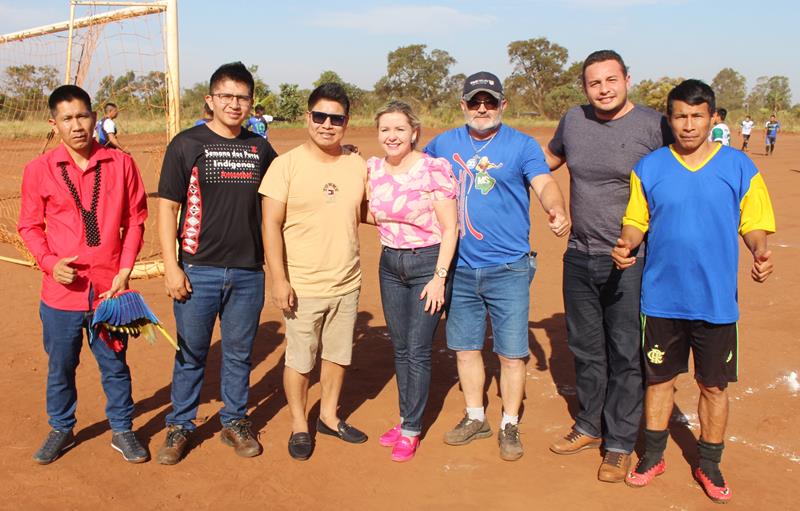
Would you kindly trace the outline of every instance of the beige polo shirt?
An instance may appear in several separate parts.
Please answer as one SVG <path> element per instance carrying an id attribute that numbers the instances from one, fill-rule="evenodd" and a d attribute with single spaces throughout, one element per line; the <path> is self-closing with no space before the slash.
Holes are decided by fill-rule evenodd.
<path id="1" fill-rule="evenodd" d="M 283 229 L 286 271 L 290 283 L 298 297 L 331 297 L 344 295 L 358 289 L 361 283 L 358 231 L 360 208 L 364 195 L 366 179 L 366 162 L 357 154 L 342 155 L 334 162 L 321 162 L 304 144 L 274 159 L 261 183 L 258 193 L 286 204 L 286 217 Z"/>

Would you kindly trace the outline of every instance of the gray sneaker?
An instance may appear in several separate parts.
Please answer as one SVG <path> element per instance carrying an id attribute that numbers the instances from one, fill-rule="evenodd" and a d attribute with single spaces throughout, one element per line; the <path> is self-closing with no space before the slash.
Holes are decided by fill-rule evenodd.
<path id="1" fill-rule="evenodd" d="M 74 437 L 72 431 L 61 431 L 54 429 L 49 433 L 43 445 L 39 448 L 33 456 L 33 460 L 37 463 L 44 465 L 48 464 L 56 460 L 64 450 L 74 445 Z"/>
<path id="2" fill-rule="evenodd" d="M 149 459 L 149 454 L 146 449 L 142 446 L 132 431 L 127 431 L 115 432 L 112 436 L 112 440 L 111 444 L 114 449 L 122 453 L 124 459 L 131 463 L 143 463 Z"/>
<path id="3" fill-rule="evenodd" d="M 498 441 L 500 448 L 500 458 L 506 461 L 515 461 L 522 457 L 523 453 L 523 448 L 520 437 L 518 425 L 508 423 L 503 430 L 498 431 Z"/>
<path id="4" fill-rule="evenodd" d="M 487 420 L 482 421 L 471 419 L 466 414 L 455 428 L 444 435 L 444 442 L 449 445 L 464 445 L 476 439 L 487 438 L 493 434 Z"/>

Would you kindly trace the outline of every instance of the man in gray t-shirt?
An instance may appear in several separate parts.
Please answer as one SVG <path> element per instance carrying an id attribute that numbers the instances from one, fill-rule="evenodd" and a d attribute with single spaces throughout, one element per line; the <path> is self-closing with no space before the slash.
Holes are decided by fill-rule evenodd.
<path id="1" fill-rule="evenodd" d="M 630 456 L 637 438 L 642 411 L 643 385 L 641 373 L 639 307 L 642 263 L 637 273 L 628 274 L 615 269 L 610 254 L 617 240 L 628 199 L 630 174 L 638 160 L 671 140 L 671 133 L 663 115 L 649 108 L 632 104 L 627 97 L 630 78 L 622 58 L 615 51 L 604 50 L 591 53 L 584 63 L 582 75 L 584 91 L 590 104 L 571 108 L 561 120 L 554 137 L 545 149 L 548 164 L 553 170 L 566 163 L 570 173 L 570 205 L 572 228 L 564 261 L 563 286 L 569 348 L 575 357 L 576 385 L 579 408 L 572 431 L 549 447 L 556 454 L 571 454 L 605 444 L 605 453 L 597 478 L 606 482 L 622 482 L 630 465 Z M 643 245 L 636 256 L 642 259 L 645 250 Z"/>

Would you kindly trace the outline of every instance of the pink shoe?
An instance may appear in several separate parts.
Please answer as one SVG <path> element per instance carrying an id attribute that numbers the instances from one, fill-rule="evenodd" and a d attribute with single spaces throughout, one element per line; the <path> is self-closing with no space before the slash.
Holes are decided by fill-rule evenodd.
<path id="1" fill-rule="evenodd" d="M 379 441 L 380 445 L 387 447 L 392 447 L 399 439 L 401 435 L 401 427 L 399 423 L 379 437 Z"/>
<path id="2" fill-rule="evenodd" d="M 629 487 L 636 488 L 642 488 L 652 482 L 654 478 L 664 473 L 665 471 L 665 460 L 662 458 L 659 462 L 644 473 L 638 473 L 635 469 L 631 471 L 626 475 L 625 482 Z"/>
<path id="3" fill-rule="evenodd" d="M 724 486 L 720 487 L 715 485 L 699 466 L 694 471 L 694 478 L 698 481 L 709 498 L 714 502 L 723 504 L 728 502 L 732 498 L 732 493 L 728 485 L 723 482 Z"/>
<path id="4" fill-rule="evenodd" d="M 412 459 L 419 444 L 419 436 L 411 437 L 407 437 L 401 435 L 393 447 L 391 457 L 392 461 L 403 462 L 408 461 Z"/>

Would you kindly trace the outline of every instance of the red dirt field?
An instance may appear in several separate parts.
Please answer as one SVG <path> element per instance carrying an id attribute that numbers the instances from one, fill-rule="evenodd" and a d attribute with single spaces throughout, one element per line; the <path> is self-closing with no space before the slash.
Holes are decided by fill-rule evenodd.
<path id="1" fill-rule="evenodd" d="M 284 344 L 281 316 L 273 305 L 265 305 L 254 350 L 249 412 L 265 452 L 254 459 L 241 459 L 219 441 L 219 336 L 215 333 L 192 449 L 179 465 L 128 464 L 110 447 L 111 433 L 104 415 L 104 400 L 96 364 L 87 348 L 78 374 L 77 445 L 50 466 L 39 466 L 30 459 L 48 432 L 44 401 L 47 359 L 42 347 L 38 308 L 40 276 L 36 271 L 0 262 L 0 286 L 5 324 L 0 335 L 0 395 L 4 397 L 0 419 L 0 509 L 255 509 L 473 509 L 690 510 L 715 508 L 690 476 L 698 425 L 696 412 L 697 390 L 690 376 L 680 378 L 666 459 L 668 471 L 645 490 L 598 482 L 595 475 L 601 459 L 597 450 L 564 457 L 551 454 L 547 445 L 570 427 L 576 406 L 572 357 L 567 347 L 561 288 L 561 258 L 566 242 L 548 233 L 540 206 L 533 204 L 533 247 L 539 252 L 538 271 L 532 287 L 528 376 L 521 429 L 526 455 L 515 463 L 500 460 L 495 437 L 460 447 L 443 445 L 442 434 L 460 420 L 463 406 L 453 354 L 445 348 L 442 324 L 434 344 L 433 379 L 421 447 L 411 463 L 390 462 L 388 449 L 378 445 L 377 437 L 395 422 L 398 411 L 391 348 L 381 308 L 377 284 L 378 238 L 372 227 L 360 228 L 364 277 L 353 364 L 347 376 L 341 402 L 341 415 L 371 435 L 366 445 L 352 445 L 318 435 L 315 452 L 308 462 L 292 461 L 286 450 L 291 425 L 281 384 Z M 792 495 L 800 474 L 800 443 L 795 435 L 800 415 L 796 375 L 800 370 L 798 296 L 800 273 L 794 265 L 800 256 L 800 135 L 780 134 L 774 157 L 763 157 L 760 132 L 753 136 L 753 159 L 762 171 L 774 201 L 779 232 L 770 238 L 777 272 L 763 285 L 749 279 L 750 258 L 743 246 L 740 267 L 740 381 L 730 387 L 731 409 L 722 468 L 735 494 L 728 509 L 781 510 L 797 507 Z M 136 409 L 133 427 L 153 455 L 163 440 L 174 352 L 164 340 L 152 345 L 134 340 L 129 351 Z M 133 281 L 168 328 L 174 331 L 174 319 L 160 279 Z M 501 418 L 497 390 L 498 363 L 487 349 L 489 419 L 495 432 Z M 162 154 L 156 138 L 127 136 L 125 141 L 139 161 Z M 351 129 L 345 141 L 358 145 L 366 156 L 379 153 L 374 129 Z M 304 130 L 273 129 L 270 134 L 279 153 L 304 141 Z M 312 422 L 318 414 L 319 385 L 310 390 Z M 548 141 L 552 130 L 536 129 L 531 132 L 542 144 Z M 567 193 L 568 170 L 559 170 L 555 176 Z M 0 246 L 1 255 L 17 256 L 12 247 Z M 145 177 L 148 189 L 155 192 L 155 177 Z"/>

